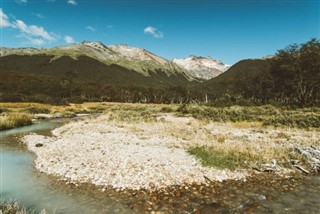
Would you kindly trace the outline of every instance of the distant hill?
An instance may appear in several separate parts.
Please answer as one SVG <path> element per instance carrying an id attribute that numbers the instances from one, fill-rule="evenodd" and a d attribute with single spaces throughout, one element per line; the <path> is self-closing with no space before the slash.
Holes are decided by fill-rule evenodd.
<path id="1" fill-rule="evenodd" d="M 38 49 L 34 48 L 0 48 L 0 56 L 1 64 L 0 69 L 1 75 L 0 90 L 1 100 L 6 101 L 14 100 L 18 101 L 29 100 L 46 102 L 48 101 L 59 102 L 59 100 L 72 101 L 85 101 L 96 100 L 130 102 L 191 102 L 195 100 L 213 99 L 223 96 L 227 93 L 235 95 L 241 92 L 240 87 L 247 84 L 252 86 L 257 77 L 269 72 L 270 66 L 268 59 L 253 59 L 243 60 L 230 67 L 208 57 L 197 57 L 193 56 L 185 59 L 176 59 L 169 61 L 146 50 L 126 45 L 114 45 L 106 46 L 99 42 L 84 42 L 82 43 L 59 47 Z M 214 76 L 215 77 L 206 81 L 204 80 Z"/>
<path id="2" fill-rule="evenodd" d="M 233 92 L 237 93 L 237 87 L 240 84 L 244 84 L 255 79 L 261 75 L 266 74 L 270 71 L 271 66 L 269 61 L 266 59 L 247 59 L 238 62 L 232 66 L 225 72 L 214 78 L 199 84 L 195 86 L 196 89 L 201 90 L 213 95 L 222 95 L 228 92 L 234 91 Z"/>

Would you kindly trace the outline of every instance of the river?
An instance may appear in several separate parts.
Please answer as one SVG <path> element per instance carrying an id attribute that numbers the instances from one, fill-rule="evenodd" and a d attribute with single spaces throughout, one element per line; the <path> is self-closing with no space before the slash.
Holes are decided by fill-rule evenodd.
<path id="1" fill-rule="evenodd" d="M 27 150 L 24 146 L 19 143 L 19 136 L 31 132 L 33 132 L 45 135 L 49 135 L 51 129 L 61 126 L 65 121 L 63 120 L 45 120 L 33 125 L 0 132 L 1 136 L 1 147 L 0 151 L 1 163 L 1 172 L 0 193 L 1 197 L 8 199 L 13 198 L 19 200 L 28 210 L 37 213 L 42 209 L 46 209 L 50 213 L 60 214 L 65 213 L 69 214 L 76 213 L 136 213 L 129 205 L 131 199 L 125 200 L 115 197 L 109 197 L 100 192 L 96 189 L 82 188 L 72 188 L 53 178 L 42 173 L 37 172 L 33 165 L 35 155 Z M 193 207 L 197 209 L 202 213 L 313 213 L 319 213 L 320 207 L 320 180 L 319 176 L 310 176 L 301 178 L 297 181 L 282 181 L 276 185 L 271 182 L 263 183 L 258 181 L 241 184 L 235 182 L 217 186 L 214 195 L 208 197 L 214 197 L 216 203 L 206 204 L 202 204 L 196 200 L 192 202 L 188 202 L 189 212 L 183 212 L 177 208 L 173 213 L 185 213 L 192 212 Z"/>

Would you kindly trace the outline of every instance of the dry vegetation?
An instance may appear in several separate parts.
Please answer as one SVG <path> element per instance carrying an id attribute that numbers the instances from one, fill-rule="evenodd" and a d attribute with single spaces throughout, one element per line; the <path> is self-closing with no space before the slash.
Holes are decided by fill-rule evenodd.
<path id="1" fill-rule="evenodd" d="M 0 130 L 4 130 L 14 128 L 32 124 L 32 120 L 30 115 L 25 113 L 5 113 L 0 116 Z"/>
<path id="2" fill-rule="evenodd" d="M 116 122 L 119 126 L 127 128 L 132 133 L 139 134 L 142 139 L 147 139 L 156 134 L 160 136 L 170 136 L 176 139 L 176 144 L 171 146 L 185 148 L 189 153 L 199 158 L 204 165 L 233 169 L 245 166 L 256 161 L 263 162 L 269 162 L 274 158 L 280 163 L 287 164 L 291 158 L 297 158 L 294 149 L 294 145 L 309 146 L 319 144 L 320 108 L 288 109 L 279 108 L 272 106 L 244 107 L 236 106 L 219 108 L 210 106 L 194 105 L 185 105 L 137 104 L 111 103 L 94 103 L 72 104 L 65 106 L 53 106 L 45 104 L 29 103 L 1 103 L 0 108 L 3 112 L 1 118 L 1 127 L 8 122 L 12 112 L 19 113 L 14 115 L 25 115 L 21 118 L 31 118 L 24 113 L 32 114 L 43 113 L 58 114 L 63 117 L 72 116 L 81 113 L 100 113 L 108 115 L 106 122 Z"/>
<path id="3" fill-rule="evenodd" d="M 0 198 L 0 214 L 26 214 L 30 213 L 31 214 L 36 214 L 36 212 L 32 211 L 28 211 L 27 209 L 23 207 L 19 201 L 11 199 L 12 200 L 5 200 L 4 198 Z M 39 214 L 48 214 L 48 212 L 44 209 L 40 211 Z"/>
<path id="4" fill-rule="evenodd" d="M 27 212 L 25 208 L 23 208 L 19 202 L 14 200 L 7 201 L 2 198 L 0 198 L 0 214 L 27 214 Z"/>

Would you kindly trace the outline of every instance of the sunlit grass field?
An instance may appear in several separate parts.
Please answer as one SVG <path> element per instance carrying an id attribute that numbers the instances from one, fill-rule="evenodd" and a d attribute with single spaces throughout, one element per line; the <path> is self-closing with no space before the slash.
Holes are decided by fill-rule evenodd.
<path id="1" fill-rule="evenodd" d="M 33 119 L 39 115 L 55 115 L 59 117 L 73 117 L 77 114 L 90 114 L 97 113 L 108 116 L 106 122 L 114 122 L 122 126 L 129 126 L 132 132 L 143 132 L 146 126 L 153 127 L 152 132 L 145 132 L 146 137 L 150 136 L 155 132 L 163 136 L 169 136 L 186 141 L 186 145 L 175 145 L 187 150 L 189 154 L 196 156 L 203 165 L 231 169 L 242 168 L 249 164 L 257 161 L 262 162 L 270 162 L 273 158 L 286 163 L 292 158 L 300 158 L 293 152 L 295 144 L 310 146 L 318 143 L 315 139 L 307 136 L 313 136 L 319 131 L 320 123 L 320 108 L 289 109 L 276 107 L 270 105 L 249 107 L 236 106 L 226 107 L 216 107 L 204 105 L 166 104 L 141 104 L 119 103 L 96 103 L 71 104 L 63 106 L 58 106 L 36 103 L 0 103 L 0 129 L 2 130 L 31 124 Z M 173 122 L 167 121 L 162 117 L 169 115 Z M 180 122 L 180 118 L 188 118 L 188 122 Z"/>

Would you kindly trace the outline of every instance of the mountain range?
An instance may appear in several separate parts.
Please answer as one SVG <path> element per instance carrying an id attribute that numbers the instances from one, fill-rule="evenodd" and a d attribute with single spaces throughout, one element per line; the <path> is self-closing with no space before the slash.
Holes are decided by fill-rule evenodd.
<path id="1" fill-rule="evenodd" d="M 221 62 L 208 57 L 201 57 L 191 56 L 185 59 L 175 59 L 172 61 L 166 59 L 141 48 L 133 47 L 123 44 L 106 46 L 100 42 L 92 42 L 84 41 L 83 43 L 59 47 L 38 49 L 34 48 L 0 48 L 0 56 L 9 56 L 14 54 L 20 56 L 37 56 L 42 55 L 51 56 L 50 63 L 64 56 L 69 57 L 76 60 L 78 57 L 85 56 L 98 61 L 108 66 L 111 65 L 117 65 L 133 71 L 144 76 L 150 76 L 160 71 L 168 76 L 175 75 L 181 75 L 186 79 L 190 81 L 201 81 L 209 79 L 218 75 L 227 70 L 229 66 L 225 65 Z"/>
<path id="2" fill-rule="evenodd" d="M 236 84 L 237 80 L 257 73 L 266 68 L 267 59 L 250 60 L 245 63 L 241 61 L 232 66 L 224 64 L 220 61 L 207 57 L 190 56 L 184 59 L 178 59 L 168 60 L 141 48 L 133 47 L 124 44 L 107 46 L 100 42 L 92 42 L 86 41 L 78 44 L 49 48 L 0 48 L 1 75 L 0 88 L 1 101 L 37 101 L 46 102 L 50 100 L 72 99 L 77 101 L 96 100 L 134 102 L 184 102 L 197 96 L 197 100 L 204 99 L 204 94 L 210 94 L 225 93 L 229 87 Z"/>

